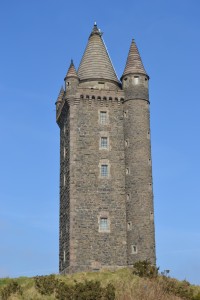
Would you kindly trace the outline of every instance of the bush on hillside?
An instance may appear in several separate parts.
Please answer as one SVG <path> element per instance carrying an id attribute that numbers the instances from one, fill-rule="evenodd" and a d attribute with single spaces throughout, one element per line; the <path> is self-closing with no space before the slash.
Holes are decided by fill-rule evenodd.
<path id="1" fill-rule="evenodd" d="M 62 300 L 115 300 L 115 289 L 113 285 L 109 283 L 106 287 L 102 287 L 100 281 L 94 281 L 76 282 L 72 285 L 67 284 L 64 282 L 55 278 L 55 275 L 51 275 L 47 276 L 37 276 L 34 278 L 36 290 L 42 295 L 50 295 L 54 293 L 57 300 Z"/>
<path id="2" fill-rule="evenodd" d="M 2 300 L 6 300 L 10 298 L 9 297 L 13 294 L 17 294 L 15 293 L 22 295 L 22 291 L 21 287 L 16 281 L 12 280 L 9 284 L 2 288 L 0 293 L 1 297 Z"/>
<path id="3" fill-rule="evenodd" d="M 169 294 L 174 295 L 181 298 L 182 299 L 189 300 L 193 300 L 193 291 L 190 285 L 190 283 L 185 280 L 180 282 L 174 279 L 164 276 L 162 276 L 160 283 L 165 293 Z"/>
<path id="4" fill-rule="evenodd" d="M 56 299 L 61 300 L 73 300 L 74 294 L 74 286 L 68 285 L 65 283 L 61 281 L 60 280 L 56 288 Z"/>
<path id="5" fill-rule="evenodd" d="M 151 262 L 147 260 L 143 260 L 145 261 L 139 261 L 135 263 L 134 262 L 133 269 L 133 274 L 143 278 L 156 278 L 158 275 L 158 270 L 160 269 L 151 264 Z"/>
<path id="6" fill-rule="evenodd" d="M 197 295 L 193 296 L 192 300 L 200 300 L 200 291 Z"/>
<path id="7" fill-rule="evenodd" d="M 45 276 L 38 276 L 34 277 L 36 291 L 37 290 L 40 294 L 45 295 L 51 295 L 55 290 L 58 284 L 58 280 L 54 277 L 56 276 L 52 274 L 53 275 Z"/>
<path id="8" fill-rule="evenodd" d="M 76 282 L 75 285 L 68 285 L 64 282 L 60 282 L 56 290 L 56 299 L 61 300 L 67 300 L 65 299 L 72 300 L 114 300 L 115 298 L 115 289 L 113 285 L 112 284 L 108 284 L 105 288 L 101 287 L 101 285 L 99 281 L 87 281 L 87 280 L 84 282 Z"/>

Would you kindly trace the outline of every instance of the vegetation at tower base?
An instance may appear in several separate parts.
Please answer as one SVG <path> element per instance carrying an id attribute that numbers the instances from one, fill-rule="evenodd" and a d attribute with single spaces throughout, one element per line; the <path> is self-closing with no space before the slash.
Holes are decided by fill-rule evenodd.
<path id="1" fill-rule="evenodd" d="M 22 277 L 14 279 L 5 278 L 0 280 L 0 300 L 51 300 L 55 299 L 66 300 L 120 300 L 177 300 L 200 300 L 200 286 L 194 286 L 186 281 L 180 281 L 158 273 L 155 270 L 154 276 L 149 276 L 152 265 L 146 261 L 135 264 L 133 268 L 126 268 L 113 271 L 103 270 L 99 272 L 78 273 L 71 275 L 59 275 L 37 276 L 33 278 Z M 134 273 L 138 272 L 139 276 Z"/>

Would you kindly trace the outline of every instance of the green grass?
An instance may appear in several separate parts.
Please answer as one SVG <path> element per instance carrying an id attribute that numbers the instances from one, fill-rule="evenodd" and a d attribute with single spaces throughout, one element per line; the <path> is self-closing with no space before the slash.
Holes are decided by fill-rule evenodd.
<path id="1" fill-rule="evenodd" d="M 55 275 L 57 279 L 71 285 L 75 284 L 75 282 L 96 281 L 100 281 L 102 287 L 106 287 L 109 283 L 113 284 L 116 290 L 116 300 L 156 300 L 154 299 L 163 300 L 173 300 L 184 299 L 193 300 L 193 298 L 182 298 L 175 293 L 179 287 L 184 285 L 184 282 L 179 281 L 175 279 L 167 279 L 164 277 L 159 275 L 156 279 L 141 278 L 133 274 L 131 269 L 124 268 L 116 271 L 105 270 L 98 272 L 87 272 L 78 273 L 70 275 Z M 14 280 L 19 284 L 23 291 L 22 295 L 16 294 L 11 295 L 8 299 L 11 300 L 51 300 L 56 299 L 54 294 L 47 296 L 39 294 L 35 287 L 34 278 L 24 277 L 14 278 L 16 279 L 6 278 L 0 278 L 0 292 Z M 193 292 L 193 296 L 200 293 L 200 286 L 195 286 L 189 285 L 189 287 Z M 167 284 L 165 287 L 163 284 L 163 280 L 167 280 Z M 199 300 L 198 296 L 195 300 Z"/>

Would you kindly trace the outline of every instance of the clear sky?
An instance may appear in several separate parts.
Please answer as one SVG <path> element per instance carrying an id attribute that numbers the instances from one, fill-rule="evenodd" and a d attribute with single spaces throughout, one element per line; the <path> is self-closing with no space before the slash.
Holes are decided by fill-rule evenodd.
<path id="1" fill-rule="evenodd" d="M 55 121 L 55 102 L 71 59 L 78 66 L 95 20 L 98 26 L 104 33 L 103 37 L 118 76 L 122 75 L 131 40 L 135 38 L 145 67 L 150 77 L 151 125 L 156 236 L 157 264 L 161 270 L 169 269 L 171 275 L 180 279 L 186 279 L 193 283 L 200 284 L 200 123 L 199 115 L 200 109 L 199 81 L 200 75 L 200 0 L 128 0 L 124 1 L 114 0 L 89 1 L 45 0 L 0 0 L 0 144 L 0 277 L 31 276 L 58 272 L 58 226 L 59 204 L 59 129 Z"/>

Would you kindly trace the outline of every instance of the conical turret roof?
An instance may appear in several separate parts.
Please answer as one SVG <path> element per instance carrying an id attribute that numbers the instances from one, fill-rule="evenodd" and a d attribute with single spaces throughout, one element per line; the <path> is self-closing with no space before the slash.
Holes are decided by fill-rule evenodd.
<path id="1" fill-rule="evenodd" d="M 63 86 L 62 85 L 57 99 L 57 102 L 61 102 L 63 98 L 64 92 Z"/>
<path id="2" fill-rule="evenodd" d="M 74 64 L 72 59 L 71 62 L 65 78 L 65 79 L 70 77 L 74 77 L 78 78 L 78 77 Z"/>
<path id="3" fill-rule="evenodd" d="M 122 77 L 129 74 L 133 74 L 138 73 L 143 74 L 148 76 L 144 68 L 139 52 L 136 44 L 134 40 L 135 39 L 133 39 L 131 44 L 127 59 L 126 64 Z"/>
<path id="4" fill-rule="evenodd" d="M 83 56 L 78 70 L 78 75 L 81 81 L 82 80 L 97 80 L 101 79 L 114 81 L 118 83 L 119 83 L 119 81 L 116 74 L 111 61 L 105 45 L 102 38 L 102 34 L 98 28 L 96 24 L 95 24 L 91 33 Z"/>

